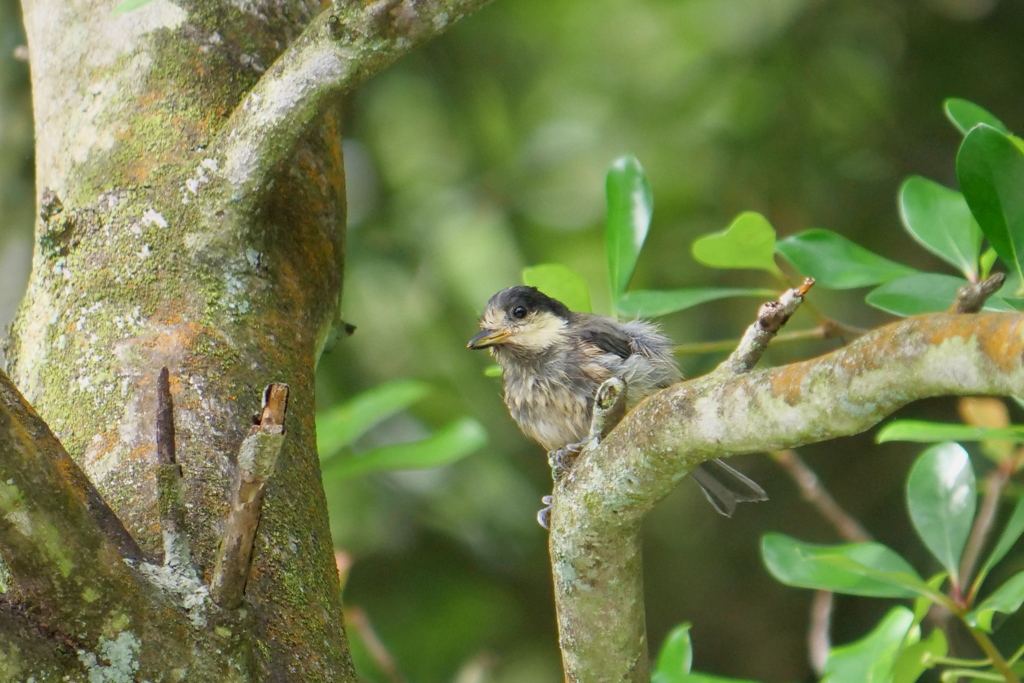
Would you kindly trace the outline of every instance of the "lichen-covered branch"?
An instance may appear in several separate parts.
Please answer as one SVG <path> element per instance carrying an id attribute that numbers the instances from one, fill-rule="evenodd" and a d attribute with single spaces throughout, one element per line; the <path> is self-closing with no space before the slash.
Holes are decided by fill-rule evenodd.
<path id="1" fill-rule="evenodd" d="M 283 384 L 271 384 L 265 389 L 263 409 L 258 423 L 253 426 L 241 446 L 238 458 L 239 477 L 232 500 L 210 587 L 211 596 L 218 605 L 229 609 L 237 608 L 241 603 L 250 568 L 253 545 L 262 510 L 266 486 L 274 473 L 284 440 L 284 422 L 287 408 L 288 386 Z"/>
<path id="2" fill-rule="evenodd" d="M 90 512 L 87 492 L 75 484 L 76 476 L 67 475 L 75 465 L 48 431 L 38 439 L 22 421 L 27 416 L 37 419 L 28 404 L 7 402 L 15 397 L 6 390 L 0 406 L 0 559 L 6 571 L 3 601 L 9 618 L 20 608 L 40 619 L 53 638 L 64 641 L 76 652 L 89 653 L 111 639 L 123 636 L 135 643 L 147 642 L 144 653 L 140 644 L 132 656 L 149 659 L 170 648 L 167 643 L 178 643 L 180 657 L 193 648 L 183 619 L 160 594 L 125 563 L 119 550 Z M 6 384 L 6 377 L 0 373 L 0 383 Z"/>
<path id="3" fill-rule="evenodd" d="M 205 200 L 208 216 L 222 225 L 234 215 L 238 221 L 249 222 L 280 163 L 290 157 L 298 143 L 331 102 L 380 71 L 413 48 L 437 36 L 456 21 L 488 4 L 492 0 L 377 0 L 369 4 L 337 2 L 312 21 L 296 41 L 257 82 L 230 117 L 214 145 L 212 159 L 193 181 L 197 189 L 211 174 L 229 184 L 230 205 L 224 207 L 218 192 L 213 202 Z"/>
<path id="4" fill-rule="evenodd" d="M 638 535 L 641 518 L 699 463 L 717 457 L 795 447 L 864 431 L 910 401 L 942 395 L 1021 395 L 1024 391 L 1024 314 L 999 313 L 970 315 L 940 314 L 916 317 L 885 326 L 826 356 L 781 367 L 735 375 L 717 373 L 671 386 L 641 403 L 595 448 L 577 462 L 571 475 L 555 489 L 550 544 L 563 657 L 568 681 L 646 681 L 648 673 Z"/>
<path id="5" fill-rule="evenodd" d="M 32 408 L 4 372 L 0 369 L 0 408 L 6 411 L 17 426 L 25 431 L 37 448 L 60 472 L 67 487 L 80 499 L 84 501 L 85 509 L 95 526 L 118 550 L 124 558 L 134 561 L 142 561 L 143 555 L 137 544 L 97 491 L 95 487 L 69 455 L 47 425 Z"/>

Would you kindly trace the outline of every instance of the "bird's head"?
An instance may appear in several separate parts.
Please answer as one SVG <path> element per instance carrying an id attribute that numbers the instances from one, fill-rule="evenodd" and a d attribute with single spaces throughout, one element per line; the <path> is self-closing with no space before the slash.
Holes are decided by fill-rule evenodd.
<path id="1" fill-rule="evenodd" d="M 488 348 L 495 352 L 506 351 L 518 356 L 528 356 L 543 353 L 566 337 L 570 313 L 564 304 L 544 294 L 534 287 L 518 286 L 500 291 L 491 297 L 480 320 L 481 332 L 468 341 L 467 348 L 472 349 Z"/>

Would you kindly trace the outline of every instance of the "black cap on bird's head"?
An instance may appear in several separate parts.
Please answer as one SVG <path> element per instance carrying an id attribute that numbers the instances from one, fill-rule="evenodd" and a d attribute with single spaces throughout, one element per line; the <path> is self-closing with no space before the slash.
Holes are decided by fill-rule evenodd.
<path id="1" fill-rule="evenodd" d="M 481 332 L 471 339 L 467 345 L 470 350 L 492 347 L 504 344 L 524 349 L 539 350 L 546 348 L 561 334 L 569 320 L 570 311 L 563 303 L 544 294 L 535 287 L 517 286 L 500 291 L 491 297 L 480 320 Z"/>

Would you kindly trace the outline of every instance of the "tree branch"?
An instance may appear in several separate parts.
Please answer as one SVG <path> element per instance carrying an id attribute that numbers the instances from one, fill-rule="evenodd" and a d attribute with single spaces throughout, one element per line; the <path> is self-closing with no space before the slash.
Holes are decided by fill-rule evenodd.
<path id="1" fill-rule="evenodd" d="M 32 610 L 55 636 L 65 640 L 83 653 L 121 632 L 140 642 L 152 637 L 145 647 L 165 648 L 167 638 L 179 643 L 187 650 L 190 646 L 183 621 L 169 603 L 126 564 L 113 540 L 103 533 L 117 517 L 101 515 L 99 525 L 84 477 L 58 442 L 11 385 L 5 374 L 0 373 L 3 399 L 0 403 L 0 559 L 8 571 L 10 583 L 4 597 L 10 604 Z"/>
<path id="2" fill-rule="evenodd" d="M 1024 392 L 1024 314 L 940 314 L 910 318 L 870 332 L 843 348 L 818 358 L 781 367 L 735 375 L 717 373 L 674 385 L 640 403 L 555 489 L 550 544 L 563 657 L 568 681 L 647 681 L 648 670 L 640 560 L 639 527 L 644 515 L 697 464 L 716 457 L 794 447 L 864 431 L 912 400 L 943 395 L 1018 395 Z"/>
<path id="3" fill-rule="evenodd" d="M 266 485 L 276 469 L 277 461 L 284 439 L 284 422 L 287 406 L 288 386 L 284 384 L 271 384 L 265 389 L 263 406 L 259 420 L 242 443 L 238 458 L 239 479 L 232 500 L 210 587 L 211 596 L 218 605 L 230 610 L 241 604 L 246 583 L 248 579 L 253 545 L 262 510 Z"/>
<path id="4" fill-rule="evenodd" d="M 759 361 L 769 344 L 797 310 L 814 283 L 813 278 L 806 278 L 799 288 L 786 290 L 777 301 L 764 303 L 758 311 L 757 319 L 748 328 L 733 353 L 716 368 L 715 372 L 739 374 L 749 371 Z"/>
<path id="5" fill-rule="evenodd" d="M 369 4 L 337 2 L 312 21 L 290 48 L 265 73 L 231 115 L 214 144 L 211 157 L 203 162 L 186 188 L 195 195 L 205 183 L 217 178 L 227 182 L 232 205 L 226 208 L 218 201 L 222 193 L 209 193 L 208 218 L 221 225 L 234 214 L 241 227 L 256 211 L 278 165 L 289 157 L 328 104 L 383 69 L 410 50 L 439 35 L 458 20 L 488 4 L 491 0 L 378 0 Z"/>
<path id="6" fill-rule="evenodd" d="M 73 460 L 46 424 L 33 409 L 4 372 L 0 369 L 0 409 L 6 410 L 17 425 L 26 431 L 38 450 L 50 459 L 64 478 L 66 483 L 84 503 L 88 514 L 97 528 L 113 543 L 124 558 L 134 561 L 143 561 L 142 551 L 117 517 L 100 495 L 93 484 Z"/>

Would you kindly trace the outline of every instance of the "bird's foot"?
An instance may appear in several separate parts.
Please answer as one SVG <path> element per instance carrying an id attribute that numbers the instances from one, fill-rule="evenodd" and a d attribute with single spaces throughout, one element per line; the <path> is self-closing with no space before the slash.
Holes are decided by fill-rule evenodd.
<path id="1" fill-rule="evenodd" d="M 536 518 L 539 525 L 546 530 L 549 530 L 549 526 L 551 513 L 551 507 L 553 499 L 551 495 L 542 496 L 542 503 L 546 506 L 537 512 Z"/>
<path id="2" fill-rule="evenodd" d="M 553 479 L 555 483 L 559 482 L 572 468 L 575 462 L 584 448 L 586 447 L 588 442 L 584 441 L 579 443 L 569 444 L 563 448 L 553 450 L 548 453 L 548 461 L 552 471 Z"/>

